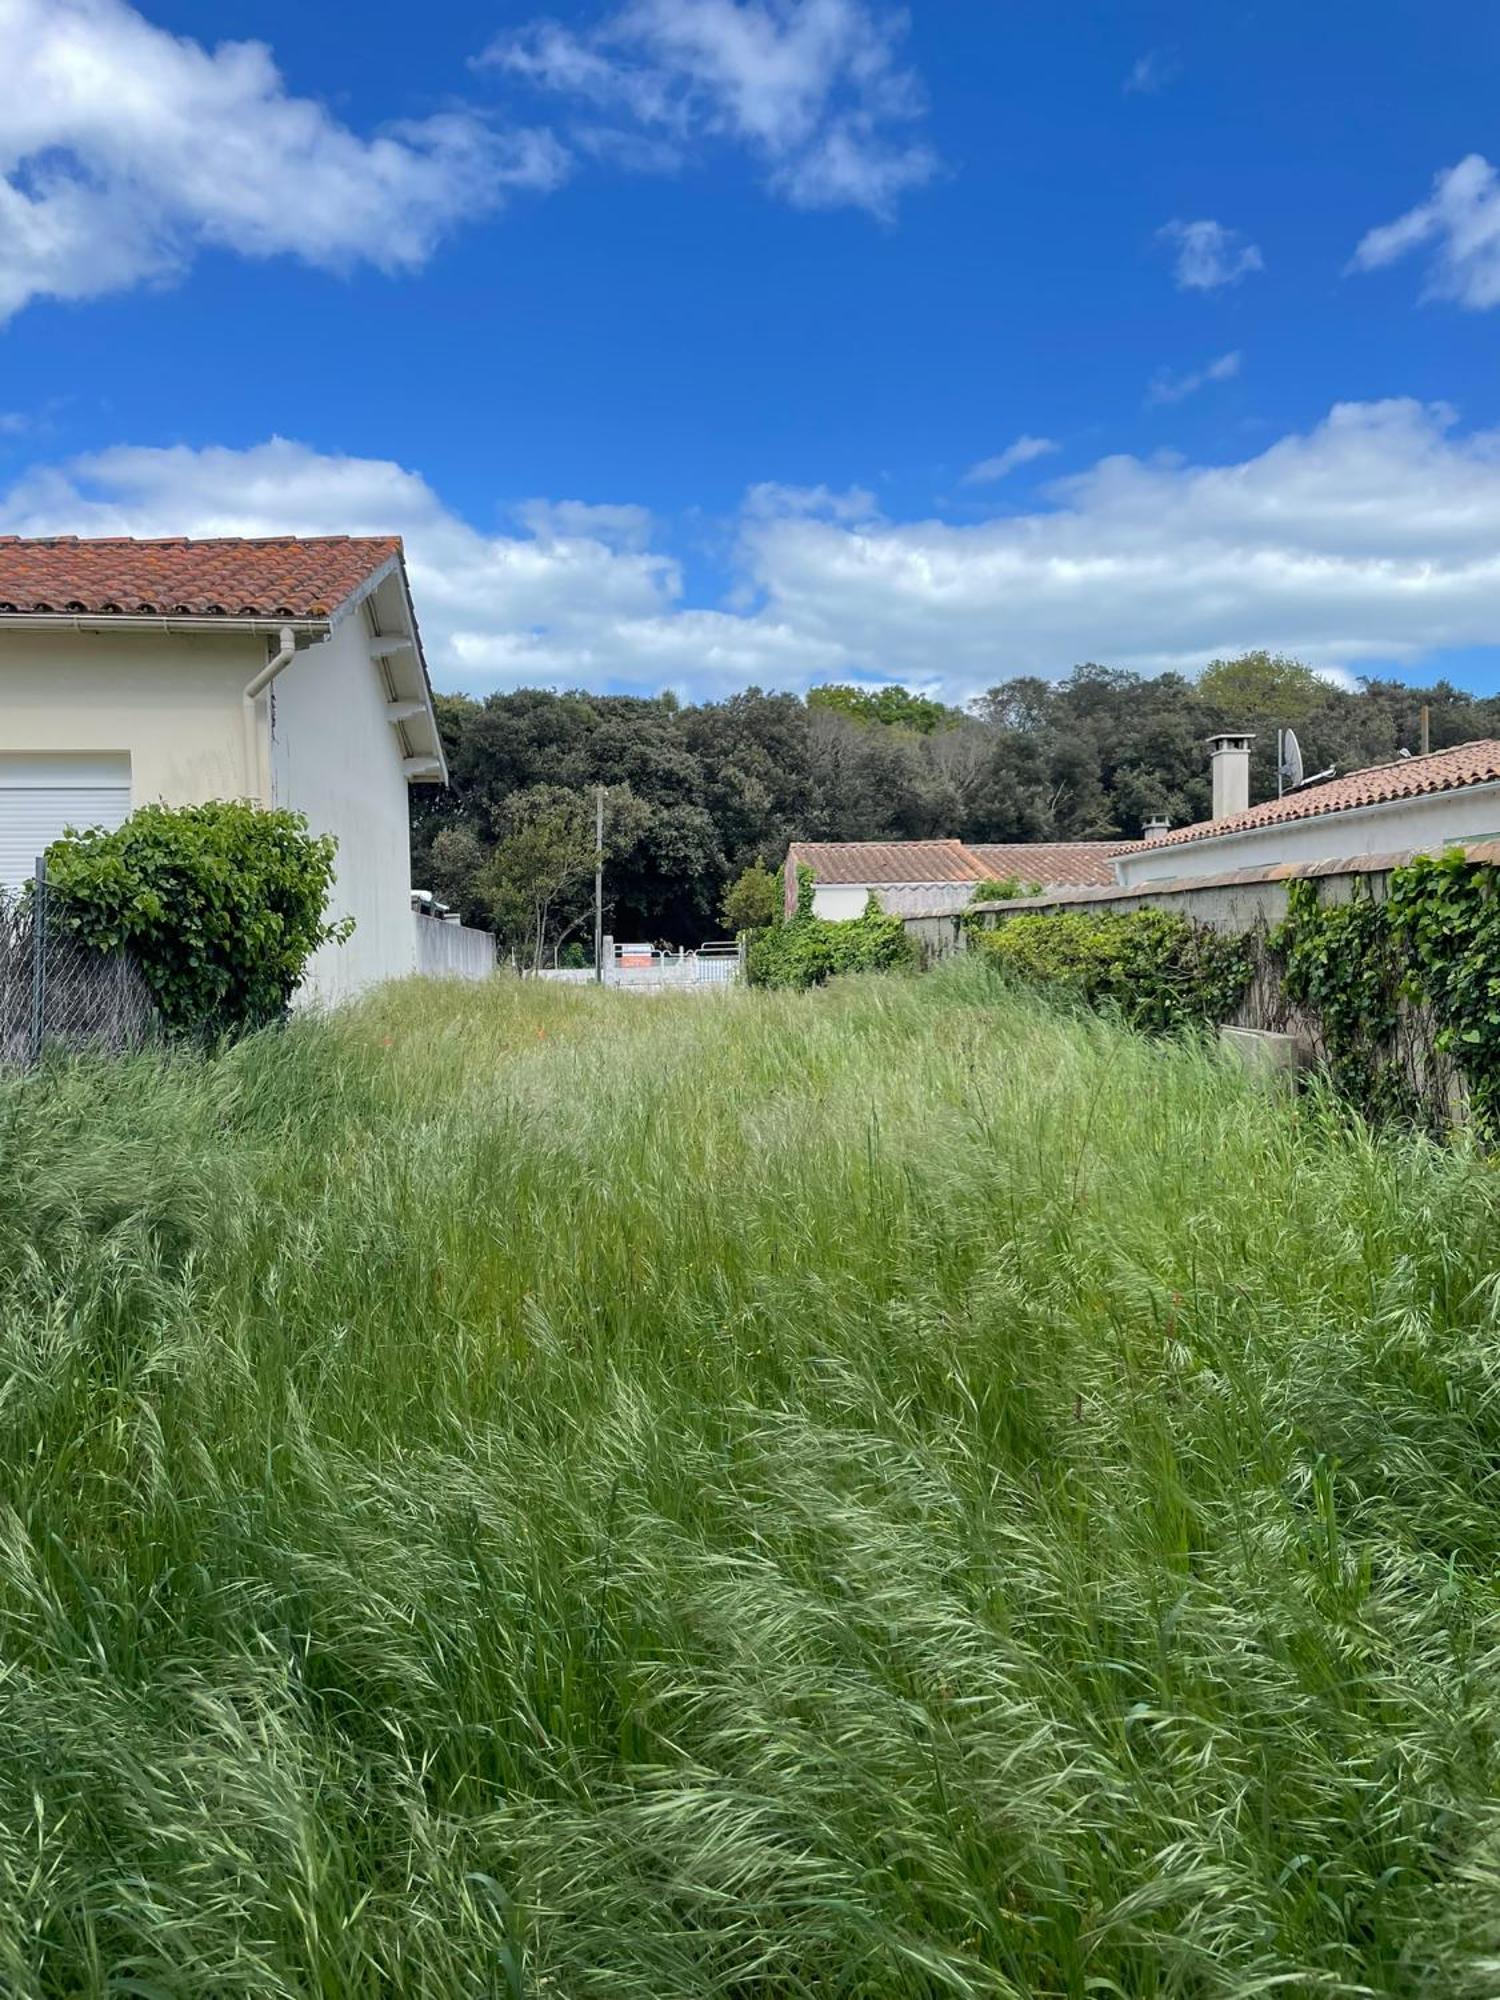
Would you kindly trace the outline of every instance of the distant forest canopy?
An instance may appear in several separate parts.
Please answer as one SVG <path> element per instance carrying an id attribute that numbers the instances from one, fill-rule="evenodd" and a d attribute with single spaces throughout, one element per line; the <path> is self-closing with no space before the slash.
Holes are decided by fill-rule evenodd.
<path id="1" fill-rule="evenodd" d="M 1151 677 L 1089 663 L 1056 682 L 1028 676 L 999 683 L 963 711 L 900 688 L 819 687 L 803 698 L 751 689 L 717 702 L 526 690 L 485 698 L 437 697 L 452 775 L 452 790 L 413 789 L 414 880 L 500 931 L 541 922 L 550 938 L 584 936 L 592 884 L 592 787 L 610 787 L 609 922 L 613 933 L 691 943 L 722 932 L 725 888 L 756 859 L 779 868 L 790 841 L 952 838 L 997 842 L 1135 837 L 1156 813 L 1181 826 L 1210 813 L 1208 736 L 1221 729 L 1253 729 L 1252 799 L 1274 795 L 1277 728 L 1297 729 L 1307 772 L 1356 769 L 1420 747 L 1420 708 L 1428 706 L 1433 750 L 1500 733 L 1500 697 L 1475 697 L 1442 681 L 1425 688 L 1374 678 L 1346 691 L 1290 658 L 1258 652 L 1211 663 L 1194 681 L 1175 673 Z M 541 853 L 553 868 L 544 910 L 527 885 Z M 578 842 L 589 848 L 587 868 L 578 866 Z"/>

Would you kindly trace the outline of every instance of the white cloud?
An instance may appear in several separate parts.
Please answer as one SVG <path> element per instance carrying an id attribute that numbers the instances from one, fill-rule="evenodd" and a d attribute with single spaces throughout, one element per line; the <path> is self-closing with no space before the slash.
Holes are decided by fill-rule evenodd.
<path id="1" fill-rule="evenodd" d="M 1175 278 L 1180 289 L 1209 290 L 1239 282 L 1245 275 L 1263 269 L 1263 257 L 1258 247 L 1246 241 L 1241 234 L 1211 219 L 1189 221 L 1173 220 L 1158 230 L 1158 237 L 1176 248 Z"/>
<path id="2" fill-rule="evenodd" d="M 1483 156 L 1473 153 L 1435 178 L 1430 198 L 1391 223 L 1368 231 L 1357 247 L 1350 268 L 1361 272 L 1383 267 L 1422 247 L 1431 251 L 1425 296 L 1452 300 L 1478 311 L 1500 304 L 1500 174 Z"/>
<path id="3" fill-rule="evenodd" d="M 629 118 L 669 149 L 716 137 L 744 145 L 762 162 L 770 187 L 798 207 L 856 206 L 887 218 L 902 193 L 931 179 L 938 169 L 934 153 L 908 133 L 924 107 L 919 81 L 897 57 L 906 17 L 859 0 L 629 0 L 588 35 L 547 19 L 495 39 L 478 63 L 587 106 L 592 114 Z"/>
<path id="4" fill-rule="evenodd" d="M 784 628 L 773 614 L 747 618 L 720 611 L 683 609 L 681 568 L 671 556 L 649 548 L 650 515 L 640 507 L 530 501 L 517 510 L 527 532 L 485 535 L 448 511 L 422 477 L 389 461 L 322 454 L 294 441 L 275 439 L 249 449 L 117 447 L 28 473 L 0 498 L 0 531 L 25 535 L 74 532 L 86 535 L 396 533 L 403 535 L 426 649 L 438 686 L 605 685 L 726 692 L 756 679 L 789 686 L 824 677 L 845 661 L 842 651 Z"/>
<path id="5" fill-rule="evenodd" d="M 528 502 L 522 532 L 486 535 L 451 513 L 420 475 L 386 461 L 323 454 L 278 440 L 246 450 L 118 448 L 27 474 L 0 496 L 0 532 L 110 533 L 400 532 L 406 537 L 417 606 L 439 686 L 606 685 L 720 694 L 750 682 L 796 688 L 826 679 L 899 678 L 961 699 L 1009 672 L 1056 673 L 1087 657 L 1138 668 L 1187 667 L 1254 644 L 1297 653 L 1333 671 L 1494 642 L 1500 590 L 1500 431 L 1463 433 L 1445 406 L 1396 401 L 1335 407 L 1319 426 L 1226 466 L 1118 455 L 1053 484 L 1042 507 L 977 523 L 884 519 L 867 494 L 758 486 L 741 512 L 736 544 L 743 609 L 687 605 L 682 571 L 642 509 Z"/>
<path id="6" fill-rule="evenodd" d="M 610 548 L 645 550 L 653 532 L 653 520 L 649 510 L 636 504 L 594 504 L 577 501 L 534 499 L 522 503 L 514 510 L 517 520 L 540 542 L 561 542 L 582 539 L 594 540 Z"/>
<path id="7" fill-rule="evenodd" d="M 1242 356 L 1237 350 L 1219 356 L 1198 370 L 1176 375 L 1165 369 L 1158 371 L 1147 391 L 1147 402 L 1152 405 L 1173 404 L 1182 401 L 1209 384 L 1232 379 L 1240 373 Z"/>
<path id="8" fill-rule="evenodd" d="M 846 523 L 879 519 L 879 510 L 874 495 L 866 489 L 852 488 L 839 492 L 823 484 L 813 487 L 783 484 L 778 482 L 760 482 L 749 489 L 742 504 L 742 514 L 747 519 L 767 519 L 797 516 L 822 517 Z"/>
<path id="9" fill-rule="evenodd" d="M 1023 434 L 998 454 L 980 461 L 970 467 L 964 475 L 963 483 L 971 485 L 992 483 L 1001 480 L 1014 470 L 1060 449 L 1058 443 L 1050 438 Z"/>
<path id="10" fill-rule="evenodd" d="M 1181 62 L 1171 50 L 1157 48 L 1148 51 L 1136 60 L 1124 81 L 1122 88 L 1125 94 L 1154 95 L 1167 88 L 1181 73 Z"/>
<path id="11" fill-rule="evenodd" d="M 253 258 L 285 254 L 335 270 L 363 260 L 387 271 L 418 266 L 456 221 L 496 207 L 511 189 L 552 187 L 566 172 L 567 154 L 545 130 L 499 131 L 467 111 L 450 111 L 361 138 L 314 100 L 289 95 L 268 48 L 257 42 L 225 42 L 212 50 L 152 25 L 122 0 L 0 0 L 0 321 L 38 296 L 79 300 L 180 272 L 203 246 L 226 247 Z"/>

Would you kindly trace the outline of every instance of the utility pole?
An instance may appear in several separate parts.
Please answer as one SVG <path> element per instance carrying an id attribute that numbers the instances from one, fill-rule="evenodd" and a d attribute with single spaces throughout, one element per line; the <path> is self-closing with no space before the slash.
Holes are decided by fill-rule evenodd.
<path id="1" fill-rule="evenodd" d="M 1420 710 L 1420 754 L 1425 755 L 1430 754 L 1430 706 L 1424 703 Z"/>
<path id="2" fill-rule="evenodd" d="M 601 784 L 596 787 L 596 825 L 594 918 L 595 982 L 602 985 L 604 977 L 602 958 L 603 948 L 603 932 L 602 913 L 604 820 L 605 808 L 605 787 Z"/>

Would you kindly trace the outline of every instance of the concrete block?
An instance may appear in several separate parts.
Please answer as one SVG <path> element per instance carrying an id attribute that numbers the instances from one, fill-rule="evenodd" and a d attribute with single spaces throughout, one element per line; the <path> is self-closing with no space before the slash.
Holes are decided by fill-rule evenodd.
<path id="1" fill-rule="evenodd" d="M 1273 1085 L 1290 1088 L 1308 1057 L 1298 1037 L 1285 1033 L 1222 1025 L 1219 1031 L 1221 1042 L 1239 1057 L 1247 1070 L 1258 1079 Z"/>

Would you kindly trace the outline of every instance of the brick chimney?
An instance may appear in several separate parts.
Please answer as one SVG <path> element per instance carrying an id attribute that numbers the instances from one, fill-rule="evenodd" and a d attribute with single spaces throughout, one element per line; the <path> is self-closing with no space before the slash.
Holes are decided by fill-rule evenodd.
<path id="1" fill-rule="evenodd" d="M 1239 731 L 1220 734 L 1210 738 L 1212 782 L 1212 820 L 1218 820 L 1247 810 L 1250 802 L 1250 749 L 1254 733 Z"/>

